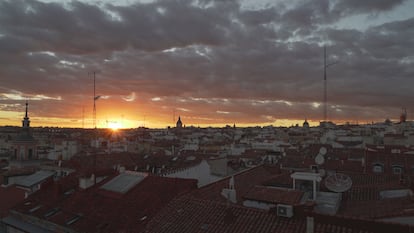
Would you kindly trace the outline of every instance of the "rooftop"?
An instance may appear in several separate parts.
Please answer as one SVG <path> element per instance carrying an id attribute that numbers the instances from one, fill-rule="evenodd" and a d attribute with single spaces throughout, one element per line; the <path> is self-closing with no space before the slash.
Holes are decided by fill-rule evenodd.
<path id="1" fill-rule="evenodd" d="M 153 216 L 173 198 L 178 195 L 189 191 L 196 188 L 196 180 L 148 176 L 145 177 L 137 175 L 126 174 L 121 176 L 110 175 L 100 183 L 85 190 L 81 190 L 70 185 L 73 181 L 74 176 L 69 176 L 69 185 L 64 184 L 66 177 L 55 183 L 31 195 L 22 203 L 13 208 L 15 214 L 29 215 L 42 223 L 56 225 L 81 232 L 117 232 L 121 231 L 128 232 L 139 232 Z M 101 187 L 109 187 L 110 191 L 103 188 Z M 113 198 L 119 196 L 120 194 L 122 198 Z"/>
<path id="2" fill-rule="evenodd" d="M 11 208 L 20 202 L 24 200 L 25 194 L 25 190 L 15 187 L 16 186 L 2 187 L 0 185 L 0 218 L 6 216 Z"/>
<path id="3" fill-rule="evenodd" d="M 304 192 L 298 190 L 286 189 L 262 186 L 255 186 L 250 190 L 243 196 L 245 199 L 254 200 L 270 203 L 277 204 L 286 204 L 291 205 L 300 204 L 301 201 L 303 196 Z"/>
<path id="4" fill-rule="evenodd" d="M 24 177 L 20 179 L 16 182 L 16 185 L 29 188 L 42 182 L 46 179 L 54 175 L 55 173 L 56 172 L 52 171 L 40 170 L 42 171 L 38 171 L 26 177 Z"/>
<path id="5" fill-rule="evenodd" d="M 143 174 L 123 173 L 122 173 L 117 176 L 108 182 L 101 186 L 101 188 L 110 191 L 122 193 L 126 193 L 128 191 L 144 179 L 147 175 L 142 173 Z"/>
<path id="6" fill-rule="evenodd" d="M 305 233 L 307 229 L 306 226 L 307 222 L 306 218 L 302 218 L 295 217 L 289 218 L 277 216 L 276 213 L 244 207 L 243 206 L 228 204 L 211 200 L 203 200 L 186 195 L 174 199 L 151 220 L 146 227 L 145 232 L 158 233 L 167 233 L 218 232 L 236 232 L 240 233 L 247 232 L 266 232 L 289 233 Z M 345 232 L 362 233 L 395 232 L 409 232 L 410 227 L 396 224 L 389 224 L 370 220 L 354 219 L 346 219 L 339 217 L 323 215 L 314 215 L 314 233 L 341 233 Z"/>

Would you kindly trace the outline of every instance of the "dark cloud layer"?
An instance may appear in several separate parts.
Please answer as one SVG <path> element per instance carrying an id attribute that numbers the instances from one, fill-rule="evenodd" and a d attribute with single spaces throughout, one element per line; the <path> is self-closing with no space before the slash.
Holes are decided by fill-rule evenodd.
<path id="1" fill-rule="evenodd" d="M 372 19 L 391 13 L 405 2 L 401 0 L 391 1 L 333 1 L 323 0 L 279 3 L 256 9 L 247 9 L 238 1 L 192 1 L 177 0 L 142 3 L 137 2 L 128 6 L 108 4 L 97 5 L 75 1 L 66 4 L 24 0 L 0 1 L 0 110 L 9 111 L 22 106 L 12 104 L 21 101 L 17 96 L 33 99 L 35 114 L 41 117 L 59 117 L 80 118 L 81 107 L 91 108 L 93 85 L 91 71 L 96 71 L 98 82 L 98 94 L 110 97 L 99 102 L 101 109 L 117 106 L 123 114 L 132 114 L 131 118 L 142 118 L 142 114 L 167 123 L 173 109 L 194 120 L 192 124 L 218 122 L 241 122 L 254 124 L 271 123 L 278 119 L 307 119 L 322 120 L 323 81 L 323 45 L 327 46 L 328 62 L 340 61 L 328 69 L 329 116 L 333 120 L 378 120 L 397 117 L 401 107 L 407 107 L 409 114 L 414 103 L 412 84 L 414 53 L 414 17 L 400 20 L 390 18 L 388 22 L 365 27 L 341 28 L 336 24 L 350 19 L 354 16 L 365 16 Z M 124 104 L 125 99 L 133 100 Z"/>

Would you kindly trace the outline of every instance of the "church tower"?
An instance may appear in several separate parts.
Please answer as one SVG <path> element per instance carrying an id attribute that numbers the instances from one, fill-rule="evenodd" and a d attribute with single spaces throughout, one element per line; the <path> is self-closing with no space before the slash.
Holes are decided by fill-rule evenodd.
<path id="1" fill-rule="evenodd" d="M 182 122 L 180 118 L 180 117 L 179 115 L 178 121 L 176 123 L 176 128 L 178 128 L 178 129 L 182 128 Z"/>
<path id="2" fill-rule="evenodd" d="M 23 160 L 29 160 L 36 159 L 38 158 L 37 153 L 37 143 L 35 139 L 33 137 L 31 133 L 30 126 L 30 121 L 28 115 L 28 102 L 26 101 L 25 117 L 23 118 L 22 123 L 22 128 L 20 132 L 17 136 L 13 143 L 14 151 L 14 156 L 13 154 L 14 159 L 22 161 Z"/>

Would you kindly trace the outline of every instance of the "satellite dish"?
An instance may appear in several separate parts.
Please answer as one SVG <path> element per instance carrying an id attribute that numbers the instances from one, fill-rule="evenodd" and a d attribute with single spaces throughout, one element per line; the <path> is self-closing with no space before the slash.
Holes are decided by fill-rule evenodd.
<path id="1" fill-rule="evenodd" d="M 319 165 L 323 164 L 325 161 L 324 156 L 322 154 L 318 154 L 315 158 L 315 163 Z"/>
<path id="2" fill-rule="evenodd" d="M 328 176 L 325 180 L 325 186 L 331 191 L 341 193 L 339 192 L 344 192 L 350 189 L 352 185 L 352 181 L 350 177 L 348 175 L 341 173 L 336 173 Z"/>
<path id="3" fill-rule="evenodd" d="M 327 153 L 327 149 L 325 147 L 321 147 L 319 151 L 319 154 L 324 155 Z"/>

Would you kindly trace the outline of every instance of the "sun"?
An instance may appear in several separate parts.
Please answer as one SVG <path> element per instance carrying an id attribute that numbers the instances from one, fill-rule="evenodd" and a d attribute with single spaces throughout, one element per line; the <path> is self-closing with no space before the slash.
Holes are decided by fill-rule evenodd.
<path id="1" fill-rule="evenodd" d="M 108 128 L 109 128 L 114 131 L 117 131 L 120 127 L 121 129 L 121 124 L 118 122 L 114 121 L 110 121 L 109 123 L 108 121 Z"/>

